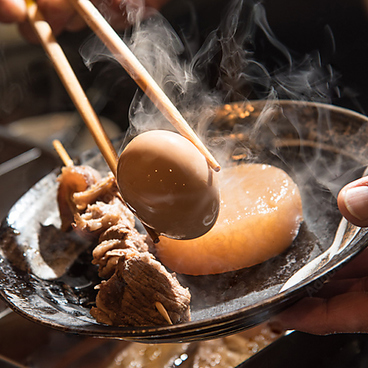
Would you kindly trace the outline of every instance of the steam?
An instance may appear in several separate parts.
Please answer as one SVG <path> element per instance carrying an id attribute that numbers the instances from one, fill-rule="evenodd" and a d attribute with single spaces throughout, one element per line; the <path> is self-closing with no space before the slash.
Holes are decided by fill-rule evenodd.
<path id="1" fill-rule="evenodd" d="M 277 105 L 274 101 L 285 99 L 290 100 L 320 102 L 327 103 L 331 102 L 331 97 L 340 93 L 337 85 L 338 77 L 328 62 L 329 56 L 323 55 L 316 51 L 307 55 L 297 55 L 278 40 L 268 23 L 265 10 L 260 2 L 236 0 L 230 3 L 228 12 L 217 29 L 212 32 L 200 47 L 189 49 L 194 44 L 180 38 L 165 18 L 157 12 L 145 10 L 143 1 L 130 2 L 126 1 L 121 4 L 124 14 L 131 27 L 124 32 L 122 38 L 197 133 L 220 156 L 226 156 L 227 142 L 208 140 L 208 125 L 216 113 L 219 106 L 228 103 L 255 99 L 269 101 L 254 126 L 254 137 L 272 117 L 273 112 Z M 142 91 L 137 90 L 129 111 L 130 133 L 134 135 L 152 129 L 174 129 Z M 114 58 L 99 41 L 93 38 L 84 45 L 81 51 L 87 65 L 91 67 L 94 62 L 106 58 Z M 314 158 L 308 164 L 323 185 L 336 193 L 343 184 L 338 181 L 332 184 L 331 175 L 322 175 L 318 165 L 322 154 L 317 148 Z M 335 47 L 332 31 L 326 26 L 326 44 L 333 54 Z M 295 121 L 295 129 L 300 130 L 299 122 Z M 321 119 L 321 124 L 325 124 L 325 119 Z"/>
<path id="2" fill-rule="evenodd" d="M 231 3 L 227 15 L 217 30 L 213 31 L 198 50 L 186 50 L 186 44 L 179 37 L 167 21 L 157 12 L 150 11 L 151 16 L 146 20 L 143 1 L 130 2 L 126 1 L 121 4 L 127 20 L 132 26 L 122 37 L 137 57 L 193 127 L 203 134 L 206 130 L 206 122 L 214 113 L 214 109 L 221 104 L 234 101 L 243 101 L 247 98 L 265 99 L 272 98 L 329 102 L 331 87 L 335 78 L 333 71 L 329 66 L 323 66 L 321 58 L 319 54 L 305 56 L 300 60 L 293 58 L 290 52 L 276 37 L 268 24 L 264 7 L 259 2 L 236 0 Z M 138 132 L 159 127 L 166 127 L 167 123 L 145 95 L 138 92 L 132 103 L 129 119 L 133 128 Z M 107 57 L 114 58 L 98 40 L 92 39 L 85 44 L 81 51 L 87 66 L 91 66 L 95 62 Z M 260 60 L 259 46 L 254 43 L 260 33 L 263 38 L 264 48 L 273 49 L 275 66 L 268 68 L 269 60 Z"/>

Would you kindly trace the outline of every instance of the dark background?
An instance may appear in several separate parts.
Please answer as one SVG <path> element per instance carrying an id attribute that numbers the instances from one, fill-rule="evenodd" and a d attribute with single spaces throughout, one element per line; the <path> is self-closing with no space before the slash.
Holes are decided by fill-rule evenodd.
<path id="1" fill-rule="evenodd" d="M 306 54 L 319 55 L 324 66 L 331 66 L 334 76 L 334 83 L 329 102 L 366 114 L 368 107 L 368 75 L 366 63 L 368 55 L 368 11 L 362 0 L 264 0 L 262 3 L 265 9 L 270 27 L 278 39 L 296 59 L 301 58 Z M 39 46 L 25 44 L 9 45 L 1 50 L 0 59 L 0 70 L 2 75 L 0 87 L 0 124 L 5 125 L 25 116 L 37 115 L 52 111 L 62 111 L 74 109 L 69 99 L 42 50 Z M 136 89 L 136 85 L 124 72 L 120 66 L 113 63 L 98 63 L 90 72 L 84 65 L 79 54 L 79 48 L 88 36 L 90 31 L 86 30 L 77 34 L 64 33 L 59 40 L 98 113 L 113 120 L 125 131 L 127 124 L 127 112 L 132 97 Z M 189 39 L 188 46 L 194 54 L 211 33 L 218 28 L 231 2 L 222 0 L 196 0 L 189 1 L 173 0 L 161 11 L 183 39 Z M 261 32 L 256 32 L 252 47 L 256 58 L 271 71 L 282 63 L 274 49 L 270 48 Z M 246 26 L 247 14 L 255 1 L 244 1 L 242 26 Z M 212 74 L 216 74 L 216 64 L 210 66 Z M 207 82 L 211 85 L 211 74 L 207 74 Z M 245 93 L 245 97 L 254 97 Z"/>
<path id="2" fill-rule="evenodd" d="M 368 110 L 368 5 L 364 5 L 363 0 L 263 0 L 263 4 L 270 27 L 277 38 L 289 51 L 295 60 L 300 60 L 306 55 L 320 56 L 322 69 L 332 71 L 334 77 L 331 81 L 327 102 L 366 114 Z M 0 128 L 6 129 L 9 124 L 22 118 L 60 111 L 74 111 L 74 107 L 40 46 L 23 43 L 7 44 L 0 47 Z M 89 30 L 75 34 L 63 33 L 59 40 L 98 114 L 111 119 L 122 131 L 128 127 L 128 108 L 137 87 L 119 66 L 110 62 L 99 63 L 90 72 L 84 65 L 79 54 L 79 48 L 88 36 Z M 365 367 L 367 363 L 367 334 L 334 337 L 316 337 L 302 335 L 303 340 L 283 340 L 272 347 L 274 355 L 261 355 L 249 362 L 249 366 L 289 366 L 296 365 L 285 359 L 292 348 L 297 353 L 291 356 L 298 365 L 309 356 L 314 366 Z M 210 35 L 216 32 L 225 15 L 230 2 L 226 0 L 200 0 L 194 1 L 172 0 L 162 11 L 181 37 L 187 40 L 190 53 L 195 53 Z M 48 152 L 42 151 L 39 160 L 0 177 L 0 213 L 2 218 L 17 198 L 44 175 L 57 165 L 57 160 Z M 254 57 L 266 66 L 270 72 L 282 68 L 282 63 L 286 61 L 269 43 L 262 32 L 257 31 L 248 45 Z M 15 357 L 24 358 L 35 349 L 31 343 L 35 337 L 23 334 L 22 328 L 27 325 L 24 320 L 11 314 L 8 318 L 12 319 L 8 329 L 14 332 L 9 344 L 16 342 Z M 30 143 L 0 134 L 0 164 L 32 148 Z M 221 55 L 216 53 L 216 58 L 205 67 L 206 82 L 213 87 L 219 75 L 216 63 Z M 243 89 L 244 97 L 262 96 L 263 88 L 256 85 Z M 247 26 L 247 14 L 254 4 L 254 1 L 245 1 L 242 21 L 239 29 Z M 310 354 L 318 346 L 318 354 L 324 354 L 324 363 Z M 28 349 L 21 357 L 19 346 Z M 14 317 L 18 320 L 19 326 L 13 322 Z M 326 365 L 327 359 L 335 365 Z M 25 339 L 19 341 L 19 335 L 23 335 Z M 338 365 L 335 357 L 341 358 Z M 275 364 L 269 365 L 269 358 Z M 31 325 L 32 332 L 37 327 Z M 3 327 L 7 320 L 2 319 Z M 66 338 L 62 333 L 59 338 Z"/>

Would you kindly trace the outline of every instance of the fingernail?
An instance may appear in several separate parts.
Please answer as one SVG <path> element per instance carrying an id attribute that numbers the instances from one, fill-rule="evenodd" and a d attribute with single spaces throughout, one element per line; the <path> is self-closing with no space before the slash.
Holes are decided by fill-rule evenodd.
<path id="1" fill-rule="evenodd" d="M 352 215 L 356 218 L 360 220 L 368 220 L 368 186 L 359 186 L 346 190 L 345 195 L 345 204 L 347 209 L 350 213 Z"/>

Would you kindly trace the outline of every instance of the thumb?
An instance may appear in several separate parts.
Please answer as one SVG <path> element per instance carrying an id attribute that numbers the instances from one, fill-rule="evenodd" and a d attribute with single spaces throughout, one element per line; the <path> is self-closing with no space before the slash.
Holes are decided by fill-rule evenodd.
<path id="1" fill-rule="evenodd" d="M 368 177 L 363 177 L 346 185 L 346 186 L 342 188 L 338 196 L 337 202 L 339 209 L 341 213 L 347 220 L 355 225 L 362 227 L 368 227 Z"/>

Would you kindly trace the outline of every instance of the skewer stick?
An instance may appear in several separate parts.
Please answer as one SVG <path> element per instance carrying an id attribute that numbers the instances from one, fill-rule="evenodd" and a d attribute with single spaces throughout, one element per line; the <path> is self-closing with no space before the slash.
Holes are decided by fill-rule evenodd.
<path id="1" fill-rule="evenodd" d="M 82 88 L 62 49 L 56 40 L 49 25 L 45 20 L 34 0 L 26 0 L 28 18 L 33 28 L 45 50 L 73 102 L 91 133 L 95 141 L 113 174 L 116 175 L 116 170 L 118 157 L 97 116 Z"/>
<path id="2" fill-rule="evenodd" d="M 74 162 L 73 161 L 70 157 L 69 155 L 60 141 L 55 139 L 54 141 L 53 139 L 53 144 L 54 148 L 66 167 L 70 167 L 74 166 Z"/>
<path id="3" fill-rule="evenodd" d="M 156 301 L 155 304 L 155 306 L 158 311 L 171 326 L 173 324 L 169 315 L 166 309 L 161 302 Z"/>
<path id="4" fill-rule="evenodd" d="M 148 72 L 97 9 L 89 0 L 70 0 L 73 5 L 88 25 L 93 31 L 102 41 L 132 78 L 163 114 L 178 131 L 180 133 L 194 144 L 205 157 L 209 165 L 216 171 L 220 171 L 220 165 L 208 150 L 167 96 Z"/>
<path id="5" fill-rule="evenodd" d="M 55 139 L 54 141 L 53 139 L 53 145 L 57 153 L 63 162 L 65 166 L 69 167 L 74 166 L 74 163 L 65 149 L 65 148 L 59 140 Z M 157 301 L 154 303 L 157 310 L 164 318 L 171 326 L 173 324 L 169 315 L 166 309 L 161 302 Z M 124 250 L 122 249 L 114 249 L 114 250 L 106 252 L 106 256 L 120 257 L 124 256 Z M 98 284 L 95 288 L 95 289 L 99 289 L 99 285 Z M 120 193 L 118 193 L 118 196 L 120 196 Z"/>

